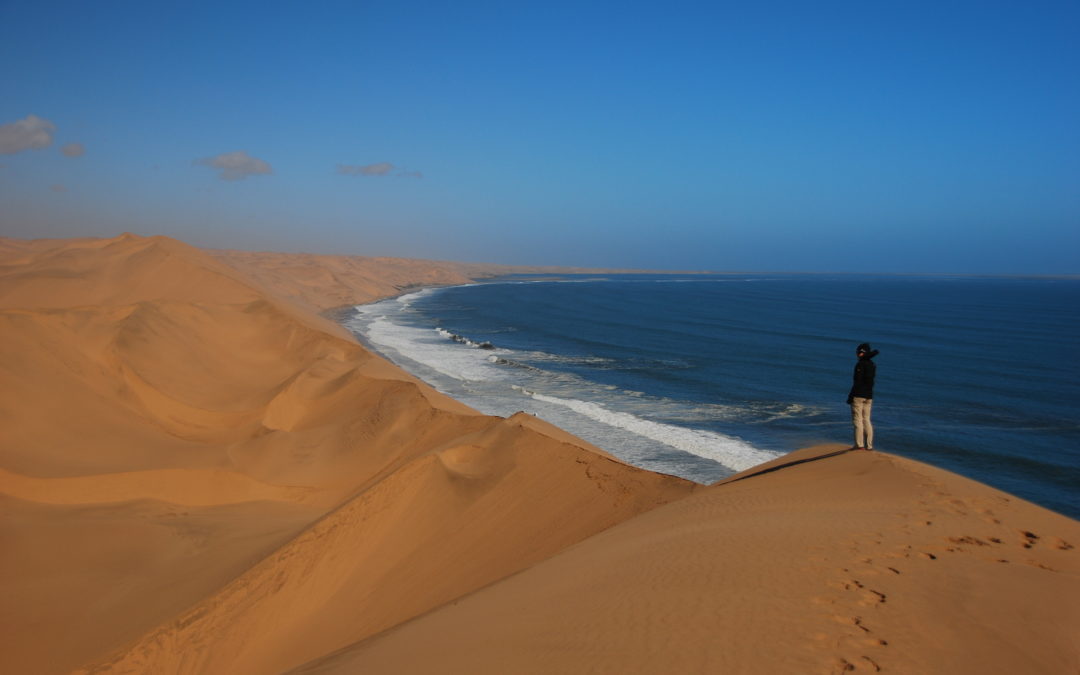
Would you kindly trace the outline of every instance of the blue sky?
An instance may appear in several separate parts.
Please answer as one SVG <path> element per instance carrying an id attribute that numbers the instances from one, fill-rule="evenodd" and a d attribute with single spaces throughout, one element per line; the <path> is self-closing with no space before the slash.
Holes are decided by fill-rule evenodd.
<path id="1" fill-rule="evenodd" d="M 0 233 L 11 236 L 107 236 L 126 231 L 167 234 L 203 246 L 420 257 L 495 262 L 711 270 L 1008 273 L 1079 273 L 1080 254 L 1080 2 L 883 3 L 385 2 L 240 3 L 31 2 L 0 0 Z"/>

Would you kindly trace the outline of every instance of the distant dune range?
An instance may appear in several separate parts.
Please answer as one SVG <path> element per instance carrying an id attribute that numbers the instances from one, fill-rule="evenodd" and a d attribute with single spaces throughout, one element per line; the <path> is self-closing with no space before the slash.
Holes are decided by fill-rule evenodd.
<path id="1" fill-rule="evenodd" d="M 709 487 L 627 466 L 596 448 L 523 412 L 506 419 L 478 414 L 367 351 L 321 311 L 388 296 L 419 285 L 454 284 L 519 269 L 409 260 L 201 250 L 167 238 L 126 235 L 112 239 L 0 241 L 0 673 L 713 673 L 1066 673 L 1080 668 L 1080 522 L 935 468 L 886 454 L 843 452 L 843 445 L 804 449 Z"/>

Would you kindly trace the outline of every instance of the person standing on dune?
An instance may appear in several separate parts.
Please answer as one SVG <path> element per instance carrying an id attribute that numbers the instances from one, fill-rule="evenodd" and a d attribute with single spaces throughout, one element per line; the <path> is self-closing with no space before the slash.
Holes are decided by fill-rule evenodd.
<path id="1" fill-rule="evenodd" d="M 853 384 L 846 402 L 851 406 L 855 438 L 854 449 L 863 450 L 873 450 L 873 428 L 871 422 L 871 412 L 874 382 L 876 373 L 876 365 L 872 360 L 880 351 L 871 349 L 869 343 L 862 343 L 857 347 L 856 352 L 858 360 L 855 366 L 853 376 Z"/>

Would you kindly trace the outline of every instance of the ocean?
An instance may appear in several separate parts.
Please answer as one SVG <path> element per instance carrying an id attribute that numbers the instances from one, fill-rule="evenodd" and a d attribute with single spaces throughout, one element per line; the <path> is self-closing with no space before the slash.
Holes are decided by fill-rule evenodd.
<path id="1" fill-rule="evenodd" d="M 356 308 L 344 323 L 366 344 L 441 391 L 485 413 L 505 416 L 521 410 L 535 414 L 635 465 L 707 484 L 798 448 L 825 442 L 853 443 L 847 398 L 858 343 L 868 342 L 879 351 L 873 413 L 875 448 L 949 469 L 1074 517 L 1080 512 L 1080 279 L 933 276 L 823 275 L 576 275 L 555 277 L 508 277 L 472 285 L 424 290 Z"/>

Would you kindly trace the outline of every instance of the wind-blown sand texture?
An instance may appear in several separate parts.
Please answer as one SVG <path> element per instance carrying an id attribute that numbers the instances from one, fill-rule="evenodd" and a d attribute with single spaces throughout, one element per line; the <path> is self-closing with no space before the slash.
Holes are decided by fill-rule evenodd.
<path id="1" fill-rule="evenodd" d="M 505 419 L 477 414 L 363 349 L 340 327 L 312 311 L 393 294 L 416 285 L 466 282 L 478 269 L 415 261 L 201 251 L 169 238 L 125 236 L 103 240 L 0 241 L 0 673 L 420 673 L 725 672 L 1066 673 L 1080 670 L 1080 523 L 995 490 L 926 465 L 879 453 L 839 452 L 840 446 L 806 449 L 708 487 L 634 468 L 525 413 Z"/>

